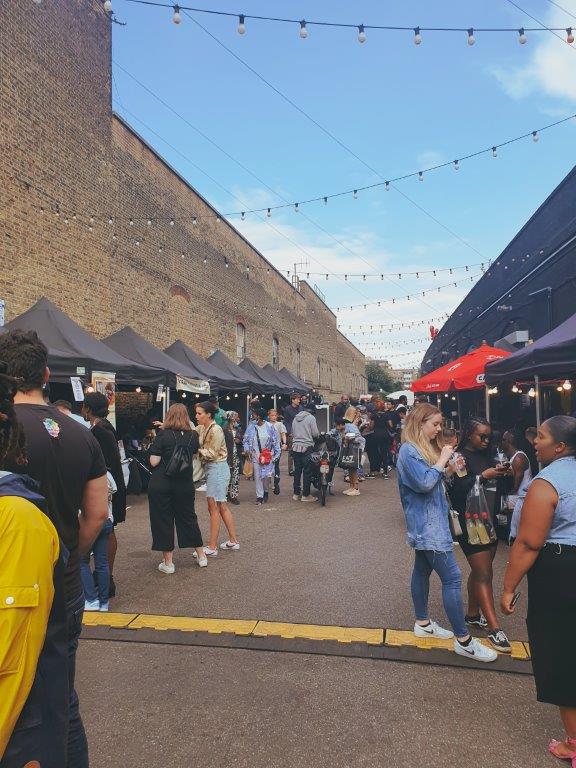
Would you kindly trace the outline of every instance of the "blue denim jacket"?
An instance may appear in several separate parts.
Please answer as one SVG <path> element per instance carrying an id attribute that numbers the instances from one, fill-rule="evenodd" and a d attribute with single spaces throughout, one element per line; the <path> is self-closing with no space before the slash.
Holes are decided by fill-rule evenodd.
<path id="1" fill-rule="evenodd" d="M 397 469 L 400 495 L 407 526 L 407 541 L 410 547 L 420 550 L 431 550 L 439 552 L 447 552 L 453 550 L 453 544 L 449 521 L 449 508 L 443 482 L 443 473 L 428 463 L 413 444 L 403 443 L 398 454 Z"/>

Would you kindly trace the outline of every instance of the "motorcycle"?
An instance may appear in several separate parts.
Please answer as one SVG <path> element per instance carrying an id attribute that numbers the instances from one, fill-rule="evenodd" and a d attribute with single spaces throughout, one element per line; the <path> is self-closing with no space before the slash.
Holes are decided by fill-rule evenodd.
<path id="1" fill-rule="evenodd" d="M 334 437 L 329 434 L 322 433 L 316 440 L 313 449 L 308 455 L 308 459 L 310 470 L 312 484 L 318 491 L 319 499 L 322 507 L 326 505 L 326 499 L 329 492 L 340 449 L 339 443 Z"/>

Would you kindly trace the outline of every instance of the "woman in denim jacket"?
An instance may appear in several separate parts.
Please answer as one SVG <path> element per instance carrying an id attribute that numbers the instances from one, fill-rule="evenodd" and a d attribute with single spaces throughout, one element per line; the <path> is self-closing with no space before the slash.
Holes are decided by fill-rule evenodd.
<path id="1" fill-rule="evenodd" d="M 484 662 L 494 661 L 498 654 L 470 636 L 465 623 L 461 587 L 461 572 L 455 559 L 449 523 L 449 508 L 444 483 L 444 473 L 453 471 L 448 465 L 453 452 L 452 446 L 440 447 L 439 436 L 442 430 L 442 415 L 439 409 L 429 404 L 420 404 L 414 408 L 406 418 L 397 464 L 400 495 L 406 519 L 408 544 L 416 551 L 411 586 L 416 619 L 413 633 L 420 638 L 431 637 L 449 639 L 454 637 L 454 651 L 461 656 Z M 443 604 L 453 631 L 444 629 L 429 619 L 428 608 L 429 582 L 432 571 L 437 573 L 442 583 Z"/>

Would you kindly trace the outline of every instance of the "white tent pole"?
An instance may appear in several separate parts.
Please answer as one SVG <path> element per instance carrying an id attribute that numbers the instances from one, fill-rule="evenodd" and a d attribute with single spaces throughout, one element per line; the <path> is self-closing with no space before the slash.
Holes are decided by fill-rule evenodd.
<path id="1" fill-rule="evenodd" d="M 164 391 L 163 406 L 163 420 L 165 420 L 167 415 L 168 410 L 170 405 L 170 389 L 167 385 Z"/>
<path id="2" fill-rule="evenodd" d="M 490 419 L 490 396 L 488 387 L 485 387 L 485 401 L 486 419 L 489 423 Z"/>
<path id="3" fill-rule="evenodd" d="M 541 409 L 541 400 L 540 383 L 539 376 L 535 374 L 534 378 L 535 384 L 535 390 L 536 394 L 535 398 L 536 402 L 536 425 L 538 429 L 541 424 L 541 416 L 542 418 Z"/>

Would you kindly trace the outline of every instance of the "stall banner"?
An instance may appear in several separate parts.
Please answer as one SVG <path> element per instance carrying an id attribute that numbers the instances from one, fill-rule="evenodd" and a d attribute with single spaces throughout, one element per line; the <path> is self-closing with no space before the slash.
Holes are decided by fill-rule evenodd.
<path id="1" fill-rule="evenodd" d="M 116 427 L 115 406 L 116 395 L 115 390 L 115 373 L 102 372 L 98 371 L 93 371 L 92 374 L 91 384 L 94 390 L 105 395 L 108 401 L 109 412 L 108 419 L 113 426 Z"/>
<path id="2" fill-rule="evenodd" d="M 176 380 L 176 389 L 199 394 L 210 394 L 210 386 L 208 381 L 193 379 L 177 375 Z"/>
<path id="3" fill-rule="evenodd" d="M 71 376 L 70 379 L 75 401 L 80 402 L 84 400 L 84 392 L 82 382 L 79 376 Z"/>
<path id="4" fill-rule="evenodd" d="M 157 388 L 156 398 L 156 402 L 160 402 L 163 400 L 164 396 L 164 384 L 159 384 Z"/>

